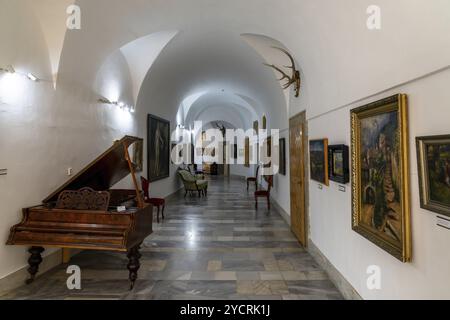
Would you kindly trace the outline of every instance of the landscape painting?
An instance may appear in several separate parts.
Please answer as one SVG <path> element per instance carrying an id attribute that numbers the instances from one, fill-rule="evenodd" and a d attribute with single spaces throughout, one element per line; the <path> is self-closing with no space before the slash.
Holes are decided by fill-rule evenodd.
<path id="1" fill-rule="evenodd" d="M 349 150 L 348 146 L 344 145 L 334 145 L 329 147 L 328 155 L 329 159 L 329 179 L 336 182 L 345 184 L 349 182 Z"/>
<path id="2" fill-rule="evenodd" d="M 450 217 L 450 135 L 442 136 L 420 137 L 416 139 L 417 143 L 418 161 L 420 182 L 421 200 L 421 207 L 434 212 L 445 215 Z"/>
<path id="3" fill-rule="evenodd" d="M 344 174 L 343 157 L 343 153 L 341 152 L 337 152 L 333 154 L 333 172 L 337 175 L 341 176 Z"/>
<path id="4" fill-rule="evenodd" d="M 170 173 L 170 143 L 170 122 L 168 121 L 152 115 L 148 115 L 148 134 L 147 138 L 148 146 L 147 153 L 148 151 L 148 180 L 152 182 L 169 177 Z"/>
<path id="5" fill-rule="evenodd" d="M 328 168 L 328 139 L 322 139 L 320 140 L 314 140 L 310 141 L 310 156 L 311 178 L 312 180 L 316 181 L 328 186 L 329 185 Z"/>
<path id="6" fill-rule="evenodd" d="M 399 95 L 356 109 L 352 111 L 352 135 L 353 175 L 354 179 L 353 184 L 353 229 L 398 258 L 403 261 L 410 261 L 410 240 L 408 190 L 408 174 L 406 116 L 406 96 Z"/>

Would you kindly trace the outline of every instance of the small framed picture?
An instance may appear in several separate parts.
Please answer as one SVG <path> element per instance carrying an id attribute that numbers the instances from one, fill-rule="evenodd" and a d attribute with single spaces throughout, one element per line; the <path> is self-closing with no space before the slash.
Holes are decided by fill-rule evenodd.
<path id="1" fill-rule="evenodd" d="M 279 141 L 279 173 L 282 175 L 286 175 L 286 140 L 285 138 L 281 138 Z"/>
<path id="2" fill-rule="evenodd" d="M 327 186 L 329 185 L 328 168 L 328 139 L 323 139 L 319 140 L 314 140 L 310 141 L 310 159 L 311 175 L 311 179 Z"/>
<path id="3" fill-rule="evenodd" d="M 440 214 L 445 215 L 450 217 L 450 134 L 443 136 L 436 136 L 420 137 L 416 138 L 418 159 L 418 166 L 421 204 L 421 208 Z"/>
<path id="4" fill-rule="evenodd" d="M 349 167 L 349 147 L 345 145 L 333 145 L 328 147 L 329 159 L 329 179 L 336 182 L 343 184 L 347 184 L 350 180 Z"/>

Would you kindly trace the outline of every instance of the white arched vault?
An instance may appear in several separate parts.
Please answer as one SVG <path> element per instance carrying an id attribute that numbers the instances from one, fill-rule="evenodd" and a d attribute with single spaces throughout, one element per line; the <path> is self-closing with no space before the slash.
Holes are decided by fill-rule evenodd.
<path id="1" fill-rule="evenodd" d="M 199 120 L 203 121 L 226 120 L 237 128 L 247 129 L 247 128 L 251 127 L 252 119 L 258 119 L 258 115 L 262 112 L 258 108 L 258 106 L 252 106 L 244 99 L 239 95 L 234 94 L 220 91 L 222 92 L 212 92 L 206 93 L 196 99 L 193 103 L 188 106 L 184 103 L 179 108 L 184 110 L 184 124 L 189 127 L 193 125 L 193 122 Z"/>
<path id="2" fill-rule="evenodd" d="M 164 48 L 176 35 L 178 31 L 160 31 L 131 41 L 109 55 L 98 70 L 94 86 L 94 90 L 101 96 L 111 101 L 123 101 L 130 105 L 135 105 L 143 82 L 146 76 L 153 64 Z M 117 70 L 122 70 L 118 74 Z"/>

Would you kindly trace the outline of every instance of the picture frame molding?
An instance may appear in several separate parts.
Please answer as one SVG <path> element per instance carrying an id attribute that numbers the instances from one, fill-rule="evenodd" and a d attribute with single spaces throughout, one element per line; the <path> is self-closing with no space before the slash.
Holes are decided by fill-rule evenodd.
<path id="1" fill-rule="evenodd" d="M 165 179 L 170 177 L 171 157 L 171 149 L 172 151 L 171 144 L 171 125 L 170 121 L 167 120 L 152 114 L 148 114 L 147 119 L 147 175 L 149 182 L 154 182 Z M 168 164 L 167 162 L 168 168 L 168 174 L 163 176 L 155 177 L 151 177 L 150 174 L 150 152 L 151 152 L 149 135 L 150 131 L 150 124 L 152 119 L 155 120 L 166 123 L 168 126 L 168 148 L 167 146 L 168 152 Z"/>
<path id="2" fill-rule="evenodd" d="M 420 203 L 421 208 L 432 212 L 437 214 L 446 216 L 450 218 L 450 206 L 448 209 L 446 206 L 439 203 L 434 203 L 430 198 L 429 180 L 427 179 L 428 165 L 425 158 L 426 157 L 425 150 L 426 142 L 435 142 L 433 143 L 444 142 L 450 144 L 450 135 L 435 135 L 433 136 L 424 136 L 416 137 L 417 160 L 418 172 L 419 183 Z"/>
<path id="3" fill-rule="evenodd" d="M 330 145 L 328 148 L 328 159 L 329 163 L 328 167 L 329 171 L 329 180 L 332 181 L 343 184 L 348 184 L 350 181 L 350 175 L 349 156 L 350 158 L 349 151 L 349 146 L 342 144 L 338 145 Z M 343 169 L 344 173 L 342 176 L 334 174 L 333 165 L 333 156 L 336 151 L 342 151 L 343 155 Z"/>
<path id="4" fill-rule="evenodd" d="M 407 97 L 405 94 L 398 94 L 351 110 L 351 151 L 352 163 L 351 167 L 352 183 L 352 229 L 376 245 L 404 263 L 411 261 L 412 248 L 411 233 L 410 191 L 409 178 L 409 161 L 408 120 Z M 369 228 L 360 223 L 362 202 L 360 198 L 361 192 L 361 177 L 357 175 L 361 170 L 360 151 L 361 141 L 360 136 L 361 128 L 359 120 L 366 117 L 378 115 L 393 111 L 398 112 L 398 129 L 400 133 L 400 176 L 401 183 L 400 198 L 402 221 L 402 240 L 401 247 L 395 245 L 395 241 L 382 237 Z"/>

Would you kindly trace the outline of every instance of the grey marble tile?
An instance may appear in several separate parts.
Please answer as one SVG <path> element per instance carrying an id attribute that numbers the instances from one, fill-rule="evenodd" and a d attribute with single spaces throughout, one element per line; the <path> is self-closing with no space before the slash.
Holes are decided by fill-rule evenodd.
<path id="1" fill-rule="evenodd" d="M 330 280 L 306 280 L 302 281 L 286 281 L 290 294 L 292 294 L 300 296 L 304 299 L 309 296 L 313 300 L 317 299 L 321 300 L 326 299 L 340 299 L 342 298 L 340 294 L 336 288 Z"/>
<path id="2" fill-rule="evenodd" d="M 261 280 L 260 273 L 261 272 L 249 271 L 237 271 L 236 274 L 237 280 Z"/>
<path id="3" fill-rule="evenodd" d="M 248 260 L 241 259 L 237 260 L 223 260 L 222 265 L 222 270 L 227 271 L 264 271 L 264 265 L 261 261 L 253 260 Z"/>

